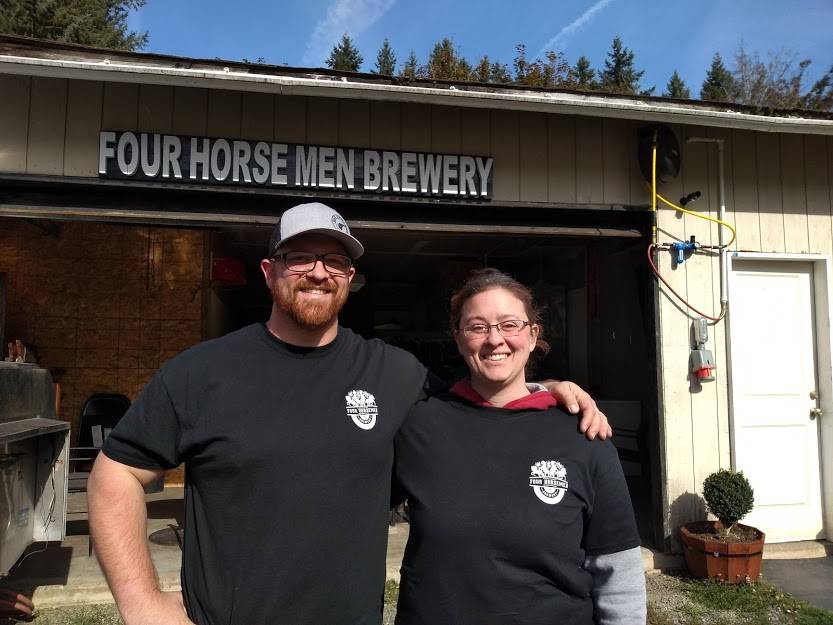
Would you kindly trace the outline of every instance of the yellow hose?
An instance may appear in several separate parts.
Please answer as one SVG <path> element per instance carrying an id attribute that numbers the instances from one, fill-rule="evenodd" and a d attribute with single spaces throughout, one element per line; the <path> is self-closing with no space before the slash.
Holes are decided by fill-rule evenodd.
<path id="1" fill-rule="evenodd" d="M 729 229 L 732 234 L 731 240 L 723 246 L 728 248 L 736 239 L 736 229 L 726 222 L 712 217 L 688 210 L 671 202 L 655 191 L 654 192 L 655 196 L 670 207 L 671 207 L 681 212 L 718 224 L 719 226 L 723 226 Z"/>

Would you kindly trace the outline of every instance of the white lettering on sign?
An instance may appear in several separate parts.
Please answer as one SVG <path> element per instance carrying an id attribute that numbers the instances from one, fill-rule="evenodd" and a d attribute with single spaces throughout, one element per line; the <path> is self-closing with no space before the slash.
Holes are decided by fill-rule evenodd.
<path id="1" fill-rule="evenodd" d="M 106 130 L 99 133 L 99 175 L 104 177 L 155 180 L 172 180 L 196 183 L 273 186 L 386 194 L 406 194 L 412 196 L 441 196 L 481 200 L 492 196 L 493 157 L 295 144 L 237 139 L 198 137 Z"/>

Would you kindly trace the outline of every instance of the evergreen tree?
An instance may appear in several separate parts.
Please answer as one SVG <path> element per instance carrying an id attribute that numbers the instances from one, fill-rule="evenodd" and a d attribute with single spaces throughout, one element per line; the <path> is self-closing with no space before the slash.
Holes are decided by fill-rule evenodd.
<path id="1" fill-rule="evenodd" d="M 586 56 L 582 56 L 577 59 L 575 66 L 570 69 L 567 87 L 585 90 L 595 90 L 599 88 L 599 84 L 595 77 L 596 73 L 590 66 L 590 61 Z"/>
<path id="2" fill-rule="evenodd" d="M 520 83 L 525 83 L 529 69 L 529 64 L 526 58 L 526 46 L 522 43 L 516 44 L 516 55 L 513 60 L 514 74 L 514 81 Z"/>
<path id="3" fill-rule="evenodd" d="M 477 82 L 486 83 L 491 81 L 491 69 L 492 65 L 487 55 L 484 55 L 472 69 L 472 80 Z"/>
<path id="4" fill-rule="evenodd" d="M 653 88 L 641 92 L 639 83 L 644 73 L 644 70 L 637 71 L 634 64 L 634 54 L 631 50 L 624 46 L 621 37 L 617 35 L 613 40 L 612 47 L 605 61 L 605 68 L 601 75 L 601 86 L 604 91 L 623 94 L 638 94 L 649 95 L 653 90 Z"/>
<path id="5" fill-rule="evenodd" d="M 506 65 L 498 62 L 493 62 L 490 69 L 489 81 L 493 83 L 500 83 L 502 84 L 509 83 L 513 80 Z"/>
<path id="6" fill-rule="evenodd" d="M 675 69 L 672 76 L 667 84 L 665 92 L 661 95 L 665 97 L 681 99 L 691 99 L 690 91 L 683 80 Z"/>
<path id="7" fill-rule="evenodd" d="M 815 82 L 803 99 L 803 104 L 805 108 L 813 110 L 826 111 L 833 111 L 833 65 L 822 78 Z"/>
<path id="8" fill-rule="evenodd" d="M 419 67 L 417 57 L 412 49 L 399 75 L 404 78 L 413 79 L 419 77 Z"/>
<path id="9" fill-rule="evenodd" d="M 725 66 L 719 53 L 715 53 L 709 70 L 701 88 L 700 95 L 700 99 L 706 101 L 728 102 L 732 101 L 735 88 L 733 76 Z"/>
<path id="10" fill-rule="evenodd" d="M 388 38 L 385 38 L 381 47 L 377 54 L 376 69 L 373 73 L 377 73 L 383 75 L 393 76 L 395 74 L 396 60 L 396 56 L 391 47 L 390 46 Z"/>
<path id="11" fill-rule="evenodd" d="M 455 49 L 453 42 L 449 38 L 445 38 L 440 42 L 436 43 L 429 57 L 428 63 L 423 72 L 430 78 L 442 80 L 452 80 L 465 81 L 471 79 L 472 69 L 469 63 Z"/>
<path id="12" fill-rule="evenodd" d="M 358 72 L 363 60 L 363 58 L 346 32 L 340 42 L 335 45 L 326 61 L 327 66 L 334 70 Z"/>
<path id="13" fill-rule="evenodd" d="M 0 33 L 75 43 L 114 49 L 135 50 L 141 49 L 148 43 L 148 32 L 128 31 L 127 19 L 130 11 L 140 9 L 147 0 L 1 0 L 0 5 Z"/>

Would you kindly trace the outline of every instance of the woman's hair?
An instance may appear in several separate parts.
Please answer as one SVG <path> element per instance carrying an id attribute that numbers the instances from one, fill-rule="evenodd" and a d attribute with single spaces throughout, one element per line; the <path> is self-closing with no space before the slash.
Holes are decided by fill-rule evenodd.
<path id="1" fill-rule="evenodd" d="M 493 268 L 484 268 L 472 272 L 463 284 L 452 296 L 450 302 L 450 325 L 452 333 L 458 333 L 463 307 L 468 300 L 479 293 L 493 289 L 504 289 L 513 294 L 523 305 L 530 324 L 537 324 L 539 328 L 539 333 L 535 348 L 546 354 L 551 347 L 543 338 L 543 329 L 540 324 L 542 311 L 535 306 L 531 290 L 507 274 Z"/>

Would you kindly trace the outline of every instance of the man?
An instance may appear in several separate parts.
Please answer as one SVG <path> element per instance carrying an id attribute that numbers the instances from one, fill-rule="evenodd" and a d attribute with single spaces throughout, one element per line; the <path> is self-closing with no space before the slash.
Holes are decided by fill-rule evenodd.
<path id="1" fill-rule="evenodd" d="M 381 619 L 393 437 L 413 404 L 425 395 L 431 376 L 412 355 L 379 341 L 365 340 L 337 323 L 355 272 L 353 263 L 364 251 L 338 213 L 320 203 L 298 205 L 284 213 L 270 240 L 269 255 L 260 265 L 274 301 L 269 320 L 195 346 L 163 365 L 107 441 L 95 465 L 89 484 L 90 524 L 100 562 L 126 625 L 187 624 L 379 625 Z M 165 593 L 158 590 L 146 541 L 146 513 L 142 487 L 181 462 L 186 462 L 186 528 L 183 548 L 182 593 Z M 576 401 L 568 384 L 555 394 L 569 405 Z M 608 430 L 602 415 L 592 427 Z"/>

